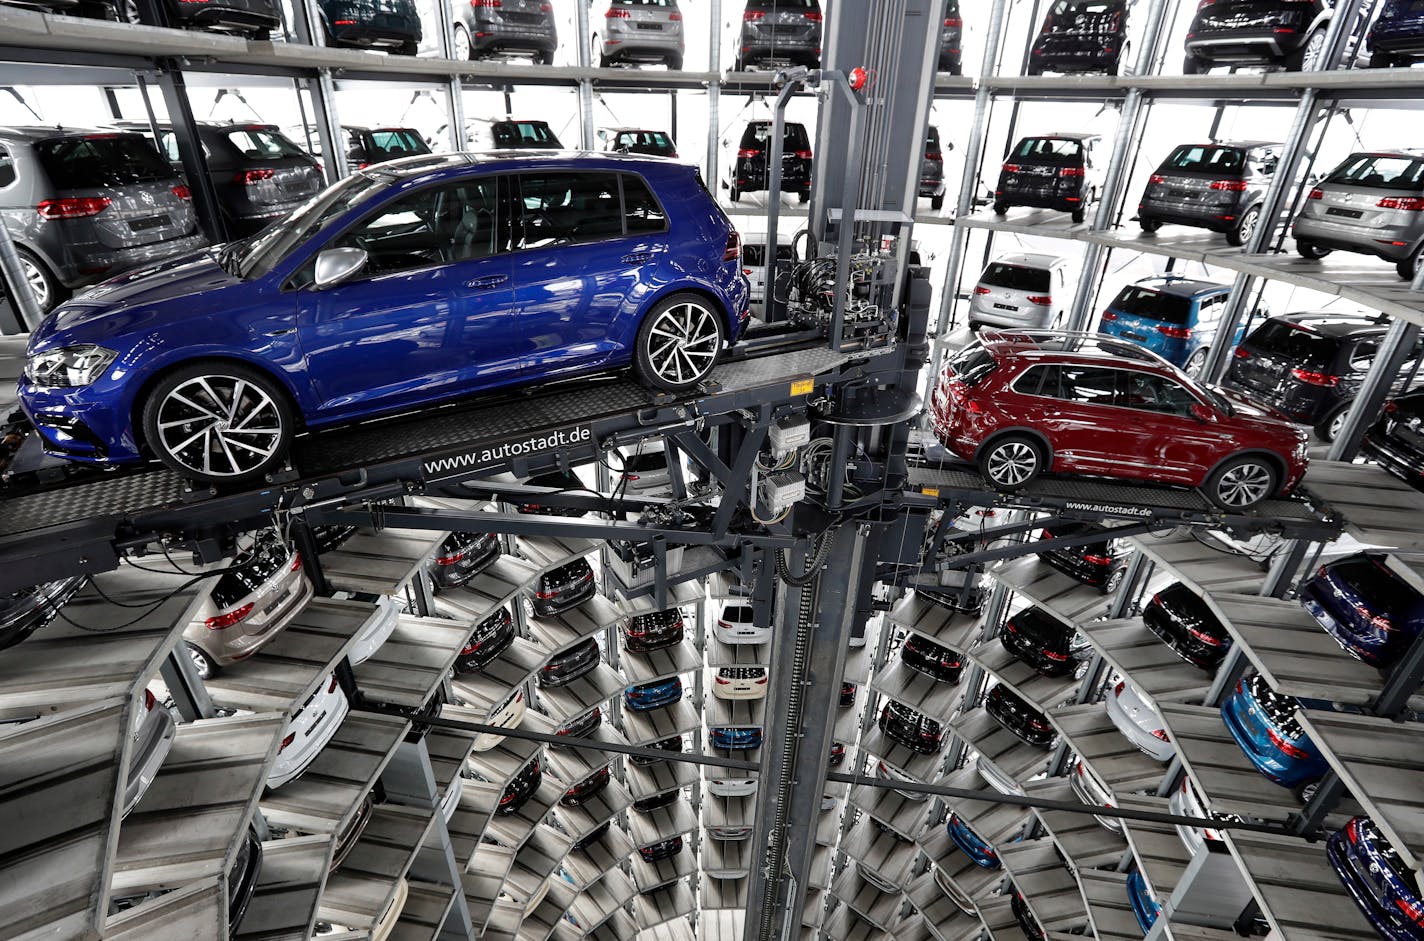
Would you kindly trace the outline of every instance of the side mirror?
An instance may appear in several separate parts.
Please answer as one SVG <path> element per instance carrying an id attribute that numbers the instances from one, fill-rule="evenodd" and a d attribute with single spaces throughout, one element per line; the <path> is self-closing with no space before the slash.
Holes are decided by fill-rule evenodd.
<path id="1" fill-rule="evenodd" d="M 1214 410 L 1203 404 L 1199 403 L 1193 403 L 1190 408 L 1191 415 L 1200 422 L 1205 423 L 1215 423 L 1217 420 L 1217 416 Z"/>
<path id="2" fill-rule="evenodd" d="M 323 250 L 316 258 L 314 273 L 314 283 L 317 288 L 326 288 L 338 285 L 354 276 L 364 268 L 368 259 L 367 253 L 364 249 L 352 247 L 340 247 Z"/>

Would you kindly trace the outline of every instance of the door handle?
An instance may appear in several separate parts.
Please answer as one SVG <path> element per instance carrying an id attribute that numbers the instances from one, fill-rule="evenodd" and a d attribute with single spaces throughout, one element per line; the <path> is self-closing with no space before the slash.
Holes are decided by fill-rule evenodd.
<path id="1" fill-rule="evenodd" d="M 652 252 L 640 252 L 624 255 L 620 260 L 623 264 L 638 265 L 648 262 L 652 257 Z"/>
<path id="2" fill-rule="evenodd" d="M 509 275 L 493 275 L 469 280 L 465 282 L 465 287 L 476 289 L 485 289 L 494 287 L 509 281 Z"/>

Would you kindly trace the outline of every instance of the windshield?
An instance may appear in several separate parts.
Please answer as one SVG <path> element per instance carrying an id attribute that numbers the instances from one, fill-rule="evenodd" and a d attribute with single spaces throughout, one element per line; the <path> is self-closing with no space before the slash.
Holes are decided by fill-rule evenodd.
<path id="1" fill-rule="evenodd" d="M 371 195 L 387 187 L 391 181 L 391 177 L 375 173 L 356 173 L 345 178 L 315 195 L 289 216 L 259 233 L 248 243 L 238 262 L 237 275 L 243 278 L 259 277 L 268 273 L 292 251 L 325 226 Z"/>
<path id="2" fill-rule="evenodd" d="M 176 179 L 176 173 L 170 164 L 162 158 L 149 140 L 137 134 L 105 134 L 85 137 L 64 138 L 41 141 L 35 146 L 40 160 L 55 189 L 69 189 L 121 185 Z"/>
<path id="3" fill-rule="evenodd" d="M 293 157 L 303 157 L 308 156 L 289 140 L 274 129 L 257 126 L 230 129 L 225 133 L 230 143 L 248 160 L 259 161 L 283 159 Z"/>
<path id="4" fill-rule="evenodd" d="M 1329 176 L 1327 183 L 1347 183 L 1369 188 L 1408 191 L 1418 191 L 1424 187 L 1424 158 L 1405 156 L 1358 154 L 1349 158 Z"/>
<path id="5" fill-rule="evenodd" d="M 1267 320 L 1247 338 L 1247 344 L 1262 352 L 1278 354 L 1292 365 L 1309 370 L 1324 370 L 1329 367 L 1340 346 L 1338 338 L 1324 336 L 1306 327 L 1295 325 L 1283 320 Z"/>

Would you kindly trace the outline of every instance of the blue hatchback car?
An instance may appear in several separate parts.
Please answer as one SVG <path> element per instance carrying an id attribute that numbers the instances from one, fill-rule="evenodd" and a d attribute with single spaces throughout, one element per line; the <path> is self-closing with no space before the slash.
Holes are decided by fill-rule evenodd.
<path id="1" fill-rule="evenodd" d="M 1205 363 L 1210 347 L 1215 344 L 1218 325 L 1230 294 L 1229 285 L 1172 276 L 1146 278 L 1123 288 L 1101 316 L 1099 332 L 1131 341 L 1155 353 L 1194 376 L 1198 375 Z M 1231 341 L 1233 346 L 1241 339 L 1244 321 Z"/>
<path id="2" fill-rule="evenodd" d="M 1140 928 L 1145 936 L 1162 912 L 1162 907 L 1154 898 L 1140 870 L 1135 869 L 1129 874 L 1126 884 L 1130 904 Z"/>
<path id="3" fill-rule="evenodd" d="M 1401 658 L 1424 627 L 1424 596 L 1387 567 L 1384 555 L 1377 553 L 1360 553 L 1321 566 L 1317 575 L 1301 587 L 1300 596 L 1302 605 L 1345 650 L 1365 663 L 1378 668 L 1390 667 Z"/>
<path id="4" fill-rule="evenodd" d="M 32 335 L 19 398 L 51 454 L 111 465 L 156 457 L 186 478 L 214 482 L 260 479 L 281 465 L 297 432 L 425 406 L 484 391 L 629 366 L 643 383 L 661 390 L 689 389 L 705 377 L 746 322 L 749 288 L 740 268 L 740 237 L 692 167 L 666 159 L 614 154 L 496 151 L 486 154 L 426 155 L 370 166 L 325 189 L 288 217 L 249 238 L 111 279 L 56 309 Z"/>
<path id="5" fill-rule="evenodd" d="M 1415 873 L 1408 867 L 1368 816 L 1356 816 L 1345 827 L 1329 836 L 1326 847 L 1328 860 L 1350 896 L 1373 927 L 1386 941 L 1424 941 L 1424 900 L 1415 882 Z"/>
<path id="6" fill-rule="evenodd" d="M 947 825 L 948 835 L 958 848 L 967 855 L 977 866 L 987 869 L 1001 869 L 1001 863 L 993 846 L 978 836 L 957 814 L 951 813 Z"/>
<path id="7" fill-rule="evenodd" d="M 1276 693 L 1260 673 L 1238 682 L 1234 693 L 1223 702 L 1221 711 L 1226 727 L 1238 745 L 1261 774 L 1277 784 L 1295 789 L 1298 796 L 1305 796 L 1307 787 L 1320 779 L 1328 769 L 1328 764 L 1316 745 L 1304 732 L 1293 714 L 1300 703 L 1296 698 Z"/>
<path id="8" fill-rule="evenodd" d="M 648 711 L 665 707 L 674 704 L 682 698 L 683 688 L 680 677 L 674 677 L 626 687 L 624 694 L 625 704 L 634 711 Z"/>
<path id="9" fill-rule="evenodd" d="M 715 726 L 709 728 L 709 742 L 713 747 L 730 750 L 749 750 L 761 747 L 763 740 L 763 731 L 761 727 L 729 727 Z"/>

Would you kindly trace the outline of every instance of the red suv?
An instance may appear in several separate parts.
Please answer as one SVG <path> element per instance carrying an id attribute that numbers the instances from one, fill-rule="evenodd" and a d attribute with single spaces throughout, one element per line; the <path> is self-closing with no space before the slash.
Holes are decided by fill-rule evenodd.
<path id="1" fill-rule="evenodd" d="M 946 365 L 932 397 L 932 428 L 942 444 L 960 457 L 975 461 L 989 484 L 1006 491 L 1022 488 L 1046 470 L 1142 480 L 1201 488 L 1206 496 L 1221 507 L 1240 510 L 1295 488 L 1307 465 L 1307 432 L 1239 396 L 1198 384 L 1164 360 L 1138 346 L 1093 334 L 985 331 Z"/>

